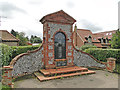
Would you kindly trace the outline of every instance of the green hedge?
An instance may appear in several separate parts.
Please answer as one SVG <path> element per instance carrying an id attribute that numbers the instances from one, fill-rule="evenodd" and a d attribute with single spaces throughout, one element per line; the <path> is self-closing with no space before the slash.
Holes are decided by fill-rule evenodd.
<path id="1" fill-rule="evenodd" d="M 98 48 L 94 45 L 84 45 L 80 47 L 80 50 L 84 51 L 85 49 L 92 48 Z"/>
<path id="2" fill-rule="evenodd" d="M 29 51 L 39 48 L 41 44 L 40 45 L 32 46 L 8 46 L 4 44 L 0 44 L 0 62 L 2 66 L 9 65 L 9 64 L 14 57 L 22 53 L 26 53 L 29 49 Z"/>
<path id="3" fill-rule="evenodd" d="M 101 61 L 102 61 L 106 62 L 106 58 L 108 58 L 112 57 L 117 59 L 117 63 L 118 61 L 120 64 L 120 49 L 106 49 L 92 48 L 88 48 L 90 49 L 86 49 L 85 52 L 86 52 L 93 56 L 97 59 Z"/>
<path id="4" fill-rule="evenodd" d="M 0 44 L 0 62 L 1 66 L 6 65 L 8 65 L 12 56 L 12 51 L 11 47 L 8 46 L 4 44 Z"/>
<path id="5" fill-rule="evenodd" d="M 22 53 L 24 53 L 28 51 L 29 49 L 29 51 L 37 49 L 39 46 L 40 48 L 41 43 L 40 45 L 32 46 L 11 46 L 12 50 L 12 59 L 16 56 Z"/>

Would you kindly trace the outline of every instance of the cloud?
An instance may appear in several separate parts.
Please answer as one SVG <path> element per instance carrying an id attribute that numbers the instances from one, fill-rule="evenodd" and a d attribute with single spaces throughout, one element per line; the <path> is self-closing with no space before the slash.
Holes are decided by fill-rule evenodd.
<path id="1" fill-rule="evenodd" d="M 11 3 L 5 2 L 1 2 L 0 5 L 0 12 L 1 12 L 3 17 L 12 18 L 13 18 L 14 11 L 15 12 L 25 13 L 23 14 L 28 13 L 26 11 L 18 7 Z"/>
<path id="2" fill-rule="evenodd" d="M 38 5 L 42 4 L 44 0 L 29 0 L 28 3 L 32 5 Z"/>
<path id="3" fill-rule="evenodd" d="M 72 1 L 68 1 L 67 4 L 67 5 L 69 8 L 73 8 L 75 6 L 73 2 Z"/>
<path id="4" fill-rule="evenodd" d="M 83 27 L 92 31 L 93 32 L 99 31 L 102 30 L 102 27 L 98 26 L 97 24 L 93 24 L 93 23 L 83 19 L 81 20 L 80 20 Z"/>

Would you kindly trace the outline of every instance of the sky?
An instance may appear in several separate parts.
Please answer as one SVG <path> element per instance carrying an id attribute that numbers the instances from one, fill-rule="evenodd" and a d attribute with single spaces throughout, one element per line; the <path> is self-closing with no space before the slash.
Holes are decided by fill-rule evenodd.
<path id="1" fill-rule="evenodd" d="M 51 13 L 61 10 L 65 11 L 67 13 L 75 19 L 76 19 L 76 21 L 74 25 L 76 24 L 78 29 L 88 29 L 92 31 L 94 33 L 106 31 L 115 30 L 118 28 L 118 3 L 120 0 L 0 0 L 0 13 L 1 19 L 0 26 L 0 30 L 8 30 L 10 33 L 11 29 L 14 29 L 16 31 L 20 32 L 24 32 L 26 35 L 30 37 L 32 35 L 40 36 L 42 39 L 43 33 L 43 26 L 39 20 L 44 16 Z"/>

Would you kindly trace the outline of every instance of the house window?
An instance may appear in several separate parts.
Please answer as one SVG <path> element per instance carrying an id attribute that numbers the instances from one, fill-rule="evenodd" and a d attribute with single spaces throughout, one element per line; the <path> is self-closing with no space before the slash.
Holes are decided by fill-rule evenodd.
<path id="1" fill-rule="evenodd" d="M 92 37 L 90 35 L 88 38 L 88 43 L 92 43 Z"/>

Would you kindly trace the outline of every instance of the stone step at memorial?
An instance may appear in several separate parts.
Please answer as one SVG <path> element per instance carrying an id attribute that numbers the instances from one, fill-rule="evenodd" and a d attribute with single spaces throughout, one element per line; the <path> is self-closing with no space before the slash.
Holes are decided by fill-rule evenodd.
<path id="1" fill-rule="evenodd" d="M 76 66 L 72 67 L 70 67 L 55 69 L 42 69 L 39 71 L 34 73 L 34 74 L 40 81 L 44 81 L 49 80 L 61 78 L 75 76 L 80 75 L 93 74 L 96 72 L 94 71 L 89 70 L 86 68 Z"/>
<path id="2" fill-rule="evenodd" d="M 76 76 L 80 75 L 93 74 L 95 73 L 95 71 L 87 70 L 89 71 L 81 72 L 72 73 L 68 74 L 64 74 L 56 76 L 46 77 L 42 74 L 39 72 L 35 72 L 34 75 L 42 82 L 43 81 L 57 79 L 62 79 L 66 77 Z"/>
<path id="3" fill-rule="evenodd" d="M 71 73 L 80 72 L 85 72 L 89 70 L 86 68 L 75 66 L 72 67 L 61 68 L 53 69 L 40 69 L 40 72 L 45 76 L 49 76 L 58 75 Z"/>

